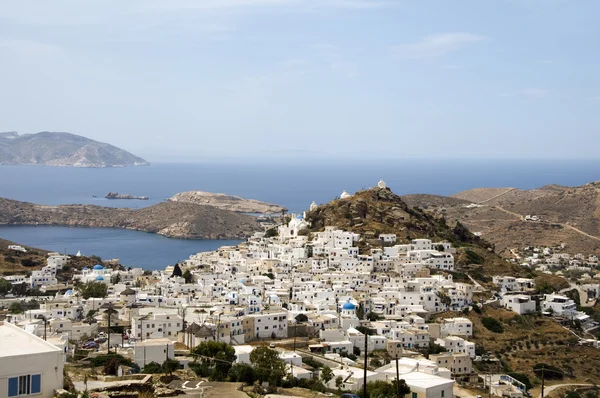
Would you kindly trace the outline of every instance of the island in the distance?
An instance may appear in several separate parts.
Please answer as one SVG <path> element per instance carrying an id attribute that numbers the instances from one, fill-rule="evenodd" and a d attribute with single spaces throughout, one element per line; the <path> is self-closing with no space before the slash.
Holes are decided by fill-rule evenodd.
<path id="1" fill-rule="evenodd" d="M 120 194 L 116 192 L 110 192 L 104 197 L 107 199 L 114 199 L 135 200 L 149 200 L 149 197 L 145 196 L 134 196 L 130 194 Z"/>
<path id="2" fill-rule="evenodd" d="M 109 144 L 100 142 L 78 135 L 60 132 L 42 132 L 35 134 L 24 134 L 20 135 L 16 132 L 5 132 L 0 134 L 0 165 L 37 165 L 67 167 L 88 167 L 93 168 L 139 166 L 148 166 L 149 162 L 124 150 Z"/>

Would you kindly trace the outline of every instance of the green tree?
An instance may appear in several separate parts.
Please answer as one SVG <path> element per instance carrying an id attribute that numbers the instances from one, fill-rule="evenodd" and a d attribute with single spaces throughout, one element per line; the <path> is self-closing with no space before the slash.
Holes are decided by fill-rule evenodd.
<path id="1" fill-rule="evenodd" d="M 342 376 L 338 376 L 335 380 L 335 384 L 338 391 L 341 391 L 341 389 L 343 385 L 343 380 Z"/>
<path id="2" fill-rule="evenodd" d="M 379 381 L 367 382 L 367 397 L 362 398 L 376 398 L 393 397 L 397 394 L 395 394 L 394 386 L 390 383 L 381 380 Z"/>
<path id="3" fill-rule="evenodd" d="M 157 374 L 162 373 L 162 366 L 158 363 L 154 361 L 150 362 L 151 363 L 146 364 L 142 370 L 142 373 L 147 374 Z"/>
<path id="4" fill-rule="evenodd" d="M 265 346 L 254 349 L 250 354 L 250 361 L 254 368 L 255 374 L 257 379 L 262 382 L 269 382 L 269 384 L 274 386 L 281 382 L 286 373 L 285 363 L 280 359 L 277 351 L 270 349 Z"/>
<path id="5" fill-rule="evenodd" d="M 229 381 L 234 382 L 242 382 L 248 385 L 252 385 L 255 380 L 254 370 L 250 364 L 234 364 L 229 371 L 228 375 Z"/>
<path id="6" fill-rule="evenodd" d="M 8 309 L 11 314 L 17 314 L 22 313 L 24 312 L 22 304 L 19 302 L 12 302 L 9 307 L 9 309 Z"/>
<path id="7" fill-rule="evenodd" d="M 4 279 L 5 278 L 0 278 L 0 296 L 4 296 L 7 294 L 11 291 L 12 287 L 11 283 Z"/>
<path id="8" fill-rule="evenodd" d="M 326 386 L 329 382 L 329 381 L 333 379 L 334 375 L 332 370 L 328 366 L 324 366 L 321 370 L 320 374 L 320 378 Z"/>
<path id="9" fill-rule="evenodd" d="M 277 236 L 278 236 L 278 232 L 276 228 L 274 227 L 269 229 L 265 232 L 265 237 L 267 238 L 271 238 Z"/>
<path id="10" fill-rule="evenodd" d="M 18 296 L 23 296 L 27 295 L 28 289 L 29 291 L 27 284 L 25 283 L 19 283 L 21 284 L 16 284 L 12 286 L 12 290 L 11 291 L 13 295 Z"/>
<path id="11" fill-rule="evenodd" d="M 180 362 L 177 360 L 172 358 L 168 358 L 163 362 L 162 367 L 163 372 L 169 375 L 170 376 L 172 376 L 173 371 L 177 370 L 180 366 Z"/>
<path id="12" fill-rule="evenodd" d="M 171 277 L 182 277 L 183 275 L 183 273 L 179 265 L 180 264 L 175 264 Z"/>
<path id="13" fill-rule="evenodd" d="M 410 388 L 406 383 L 404 379 L 400 379 L 399 382 L 399 386 L 396 385 L 397 381 L 395 378 L 392 382 L 397 398 L 402 398 L 407 395 L 411 393 L 411 389 Z"/>
<path id="14" fill-rule="evenodd" d="M 121 282 L 121 277 L 119 272 L 114 272 L 111 276 L 111 283 L 113 284 L 117 284 Z"/>
<path id="15" fill-rule="evenodd" d="M 356 311 L 356 315 L 359 320 L 363 320 L 365 316 L 365 311 L 364 307 L 362 303 L 359 303 L 358 307 Z"/>
<path id="16" fill-rule="evenodd" d="M 223 342 L 210 341 L 206 341 L 193 348 L 191 352 L 195 359 L 195 363 L 190 366 L 197 374 L 203 377 L 210 377 L 212 380 L 221 381 L 225 380 L 236 358 L 235 351 L 233 347 Z"/>
<path id="17" fill-rule="evenodd" d="M 194 278 L 193 275 L 189 269 L 186 269 L 184 273 L 183 271 L 182 277 L 185 279 L 185 283 L 190 284 L 194 282 Z"/>
<path id="18" fill-rule="evenodd" d="M 79 285 L 78 289 L 80 292 L 83 299 L 96 298 L 105 298 L 108 293 L 108 286 L 101 282 L 91 281 Z"/>

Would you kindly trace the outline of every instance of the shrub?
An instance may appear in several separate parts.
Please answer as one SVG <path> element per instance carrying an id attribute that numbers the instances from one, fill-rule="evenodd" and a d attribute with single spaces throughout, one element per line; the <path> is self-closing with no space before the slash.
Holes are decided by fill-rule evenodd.
<path id="1" fill-rule="evenodd" d="M 502 333 L 504 332 L 504 328 L 501 322 L 494 318 L 490 317 L 486 317 L 482 318 L 482 323 L 486 329 L 487 329 L 494 333 Z"/>
<path id="2" fill-rule="evenodd" d="M 157 374 L 162 373 L 162 366 L 158 363 L 153 361 L 147 364 L 146 364 L 142 370 L 142 373 L 149 374 Z"/>

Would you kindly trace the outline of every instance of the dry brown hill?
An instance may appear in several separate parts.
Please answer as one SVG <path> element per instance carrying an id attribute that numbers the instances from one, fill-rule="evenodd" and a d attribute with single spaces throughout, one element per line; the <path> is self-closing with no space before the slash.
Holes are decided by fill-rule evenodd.
<path id="1" fill-rule="evenodd" d="M 426 207 L 429 211 L 444 215 L 447 219 L 459 221 L 495 245 L 499 252 L 509 248 L 515 248 L 527 245 L 540 245 L 551 246 L 566 242 L 567 250 L 574 252 L 593 253 L 600 253 L 600 183 L 591 183 L 578 187 L 567 187 L 556 185 L 548 185 L 537 189 L 525 190 L 510 188 L 483 188 L 468 190 L 452 196 L 478 204 L 480 207 L 468 207 L 464 204 L 447 202 L 437 206 L 428 200 L 421 200 L 417 195 L 413 201 L 414 206 Z M 538 216 L 540 221 L 531 221 L 525 220 L 526 215 Z"/>
<path id="2" fill-rule="evenodd" d="M 426 210 L 431 207 L 436 208 L 442 207 L 444 208 L 448 207 L 463 206 L 471 204 L 472 202 L 468 200 L 461 199 L 453 197 L 437 195 L 427 194 L 410 194 L 401 196 L 402 200 L 410 207 L 420 207 Z"/>
<path id="3" fill-rule="evenodd" d="M 194 239 L 229 239 L 242 238 L 262 229 L 254 217 L 213 207 L 181 202 L 164 202 L 148 207 L 140 209 L 113 208 L 88 205 L 70 205 L 52 206 L 40 205 L 0 198 L 0 224 L 21 225 L 56 225 L 86 227 L 100 227 L 132 229 L 159 234 L 170 237 Z"/>

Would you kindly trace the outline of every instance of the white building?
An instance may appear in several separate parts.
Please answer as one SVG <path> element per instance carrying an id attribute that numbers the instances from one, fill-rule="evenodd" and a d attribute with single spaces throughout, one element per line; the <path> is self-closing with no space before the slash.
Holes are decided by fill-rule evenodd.
<path id="1" fill-rule="evenodd" d="M 157 339 L 166 338 L 172 340 L 176 340 L 178 331 L 181 331 L 183 319 L 177 314 L 162 313 L 164 314 L 152 314 L 148 316 L 137 317 L 132 319 L 132 334 L 138 339 Z"/>
<path id="2" fill-rule="evenodd" d="M 532 300 L 530 296 L 526 295 L 506 295 L 502 297 L 502 304 L 505 308 L 517 313 L 521 315 L 524 314 L 531 313 L 536 311 L 536 303 Z"/>
<path id="3" fill-rule="evenodd" d="M 141 342 L 137 342 L 135 345 L 134 362 L 142 368 L 147 364 L 151 362 L 155 362 L 162 364 L 167 358 L 174 358 L 174 342 L 168 339 L 154 339 Z"/>
<path id="4" fill-rule="evenodd" d="M 54 390 L 63 388 L 63 351 L 55 346 L 29 333 L 14 325 L 4 322 L 0 322 L 0 397 L 33 396 L 43 398 L 53 398 Z"/>

